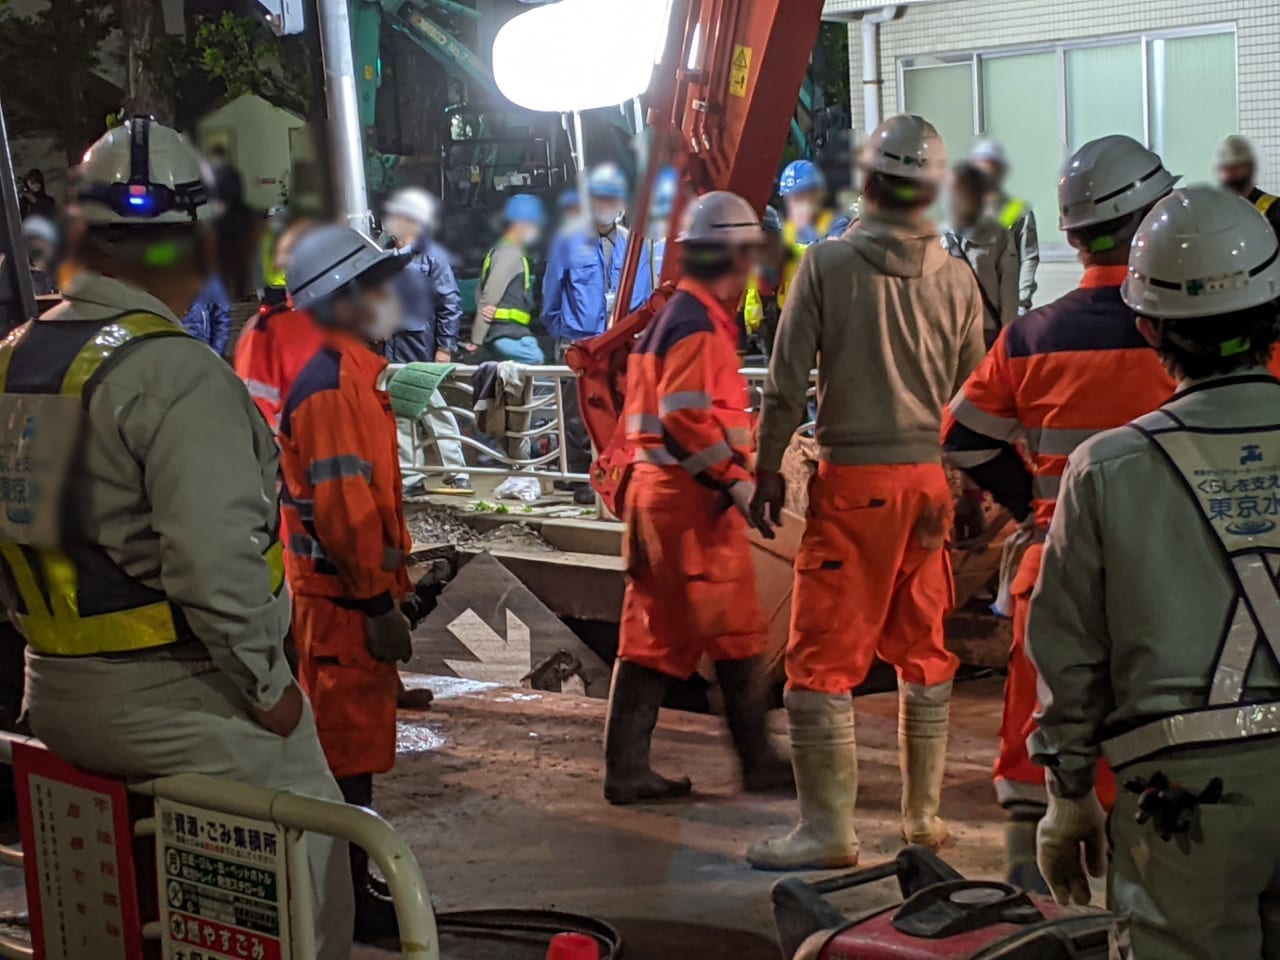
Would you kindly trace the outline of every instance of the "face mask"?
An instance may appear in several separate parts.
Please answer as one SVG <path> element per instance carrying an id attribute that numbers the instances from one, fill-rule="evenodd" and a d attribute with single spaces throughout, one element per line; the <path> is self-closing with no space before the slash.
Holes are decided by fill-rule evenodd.
<path id="1" fill-rule="evenodd" d="M 523 243 L 525 247 L 532 247 L 536 245 L 541 238 L 540 230 L 536 228 L 532 228 L 525 231 L 523 239 Z"/>
<path id="2" fill-rule="evenodd" d="M 1221 183 L 1224 188 L 1242 195 L 1246 193 L 1251 185 L 1251 178 L 1247 176 L 1241 177 L 1238 176 L 1233 178 L 1223 180 Z"/>
<path id="3" fill-rule="evenodd" d="M 813 201 L 796 199 L 788 207 L 788 215 L 793 222 L 800 225 L 810 224 L 814 219 L 816 211 Z"/>
<path id="4" fill-rule="evenodd" d="M 373 316 L 365 332 L 368 339 L 377 342 L 386 341 L 402 327 L 403 315 L 399 298 L 393 295 L 387 295 L 371 301 L 371 307 Z"/>

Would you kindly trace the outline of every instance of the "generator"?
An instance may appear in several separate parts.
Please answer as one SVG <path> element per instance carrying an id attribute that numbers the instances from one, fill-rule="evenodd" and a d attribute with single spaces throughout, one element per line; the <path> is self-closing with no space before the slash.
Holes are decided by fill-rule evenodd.
<path id="1" fill-rule="evenodd" d="M 996 881 L 968 880 L 927 849 L 908 846 L 891 862 L 811 881 L 792 876 L 775 883 L 770 897 L 783 960 L 1102 960 L 1106 960 L 1114 916 L 1104 911 L 1059 907 L 1051 900 Z M 854 888 L 889 879 L 897 880 L 903 899 L 900 904 L 850 916 L 838 908 L 828 897 Z"/>

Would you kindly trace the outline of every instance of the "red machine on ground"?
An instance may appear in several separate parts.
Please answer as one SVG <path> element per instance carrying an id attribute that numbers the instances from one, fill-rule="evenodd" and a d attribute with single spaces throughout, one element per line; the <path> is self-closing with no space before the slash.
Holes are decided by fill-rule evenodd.
<path id="1" fill-rule="evenodd" d="M 930 852 L 920 847 L 907 847 L 891 862 L 810 882 L 794 877 L 778 881 L 772 892 L 775 923 L 783 956 L 791 960 L 1006 960 L 1105 960 L 1114 916 L 1106 913 L 1058 907 L 1051 901 L 998 882 L 967 880 Z M 850 917 L 828 902 L 827 895 L 885 879 L 896 879 L 905 900 L 900 905 Z"/>
<path id="2" fill-rule="evenodd" d="M 645 99 L 655 136 L 650 153 L 653 158 L 633 205 L 632 233 L 642 237 L 656 170 L 667 159 L 680 171 L 681 178 L 699 194 L 718 189 L 736 192 L 761 211 L 768 201 L 820 23 L 823 0 L 673 0 L 667 46 Z M 630 457 L 621 423 L 627 355 L 635 338 L 666 301 L 679 277 L 678 257 L 668 256 L 664 262 L 662 287 L 645 306 L 618 321 L 605 334 L 574 346 L 566 361 L 580 376 L 578 386 L 584 423 L 600 456 L 593 468 L 591 481 L 608 507 L 618 513 Z M 629 303 L 640 254 L 640 244 L 630 244 L 617 300 L 619 304 Z M 671 222 L 679 222 L 685 191 L 679 192 Z"/>

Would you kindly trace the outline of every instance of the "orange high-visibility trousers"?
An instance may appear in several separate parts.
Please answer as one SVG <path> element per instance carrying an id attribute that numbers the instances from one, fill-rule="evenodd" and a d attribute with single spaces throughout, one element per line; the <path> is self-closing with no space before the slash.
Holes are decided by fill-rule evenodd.
<path id="1" fill-rule="evenodd" d="M 297 647 L 299 680 L 313 707 L 321 745 L 335 779 L 390 770 L 395 762 L 397 675 L 396 665 L 377 662 L 366 652 L 365 613 L 336 604 L 332 598 L 300 595 L 293 597 L 293 631 Z"/>
<path id="2" fill-rule="evenodd" d="M 953 603 L 954 592 L 949 558 L 945 546 L 953 515 L 952 494 L 940 464 L 845 466 L 822 462 L 811 484 L 807 522 L 796 562 L 790 634 L 786 663 L 789 688 L 835 694 L 846 693 L 864 681 L 877 654 L 895 666 L 902 680 L 916 685 L 933 685 L 952 680 L 959 660 L 944 647 L 943 620 Z"/>
<path id="3" fill-rule="evenodd" d="M 1039 575 L 1043 554 L 1043 544 L 1032 544 L 1025 552 L 1010 587 L 1012 606 L 1011 613 L 1013 633 L 1005 690 L 998 752 L 993 771 L 997 799 L 1004 807 L 1021 802 L 1046 804 L 1045 769 L 1032 761 L 1027 749 L 1027 740 L 1036 729 L 1034 714 L 1038 707 L 1037 672 L 1026 652 L 1026 637 L 1031 598 Z M 1117 794 L 1114 774 L 1105 760 L 1099 760 L 1095 782 L 1098 797 L 1105 809 L 1110 810 Z"/>
<path id="4" fill-rule="evenodd" d="M 704 654 L 714 661 L 747 659 L 764 651 L 765 625 L 758 598 L 745 521 L 719 491 L 703 486 L 679 467 L 636 466 L 626 494 L 624 556 L 628 577 L 620 627 L 619 658 L 683 680 L 692 675 Z"/>

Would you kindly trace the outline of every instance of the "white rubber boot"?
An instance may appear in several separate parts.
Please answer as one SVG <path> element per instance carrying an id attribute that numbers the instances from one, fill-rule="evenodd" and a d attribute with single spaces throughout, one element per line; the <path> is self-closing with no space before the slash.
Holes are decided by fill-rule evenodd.
<path id="1" fill-rule="evenodd" d="M 785 697 L 792 747 L 792 759 L 800 808 L 800 822 L 788 835 L 752 844 L 747 853 L 748 862 L 757 869 L 774 870 L 829 869 L 856 865 L 859 848 L 853 821 L 857 790 L 857 767 L 853 705 L 850 696 L 790 690 Z"/>
<path id="2" fill-rule="evenodd" d="M 902 804 L 903 835 L 908 843 L 938 849 L 948 837 L 947 827 L 938 816 L 947 748 L 951 683 L 923 686 L 900 682 L 899 736 L 900 764 L 903 781 Z"/>

